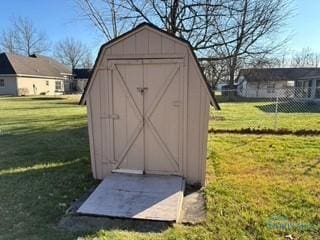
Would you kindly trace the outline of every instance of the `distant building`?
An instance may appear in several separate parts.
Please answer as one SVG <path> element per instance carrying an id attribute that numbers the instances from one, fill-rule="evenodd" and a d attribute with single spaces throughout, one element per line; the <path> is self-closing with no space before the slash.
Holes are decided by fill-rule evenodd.
<path id="1" fill-rule="evenodd" d="M 73 69 L 72 74 L 73 72 L 74 83 L 74 87 L 77 92 L 83 92 L 88 80 L 91 70 L 92 69 L 85 68 L 81 68 L 83 69 L 77 68 L 79 69 Z"/>
<path id="2" fill-rule="evenodd" d="M 237 79 L 237 93 L 239 96 L 253 98 L 263 98 L 286 97 L 293 97 L 305 99 L 320 99 L 320 68 L 266 68 L 262 69 L 241 69 Z"/>
<path id="3" fill-rule="evenodd" d="M 4 53 L 0 53 L 0 95 L 13 95 L 17 96 L 26 95 L 50 95 L 61 94 L 65 92 L 64 83 L 66 81 L 72 77 L 71 71 L 62 64 L 51 58 L 44 56 L 36 55 L 32 55 L 28 57 L 14 54 Z"/>

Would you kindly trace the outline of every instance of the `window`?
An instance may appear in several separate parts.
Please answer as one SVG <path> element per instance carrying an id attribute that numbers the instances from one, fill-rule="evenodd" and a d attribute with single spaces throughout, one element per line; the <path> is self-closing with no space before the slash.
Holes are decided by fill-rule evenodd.
<path id="1" fill-rule="evenodd" d="M 276 86 L 275 82 L 268 82 L 267 85 L 267 93 L 275 93 L 275 86 Z"/>
<path id="2" fill-rule="evenodd" d="M 56 91 L 57 91 L 62 89 L 62 86 L 61 81 L 56 81 L 55 83 L 55 87 Z"/>
<path id="3" fill-rule="evenodd" d="M 297 80 L 296 82 L 296 86 L 295 93 L 296 97 L 303 98 L 309 98 L 311 97 L 312 89 L 312 80 Z"/>
<path id="4" fill-rule="evenodd" d="M 49 81 L 46 81 L 46 86 L 49 86 Z"/>
<path id="5" fill-rule="evenodd" d="M 5 83 L 4 79 L 0 79 L 0 88 L 4 88 L 5 87 Z"/>
<path id="6" fill-rule="evenodd" d="M 320 98 L 320 80 L 316 80 L 316 87 L 315 96 L 316 98 Z"/>
<path id="7" fill-rule="evenodd" d="M 286 86 L 283 87 L 294 87 L 295 83 L 294 81 L 287 81 L 287 82 Z"/>

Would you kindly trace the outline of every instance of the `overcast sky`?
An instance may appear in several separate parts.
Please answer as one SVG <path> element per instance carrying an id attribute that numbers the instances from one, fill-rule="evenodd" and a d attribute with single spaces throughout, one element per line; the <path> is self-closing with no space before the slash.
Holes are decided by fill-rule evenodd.
<path id="1" fill-rule="evenodd" d="M 15 16 L 26 16 L 32 19 L 35 23 L 36 27 L 46 32 L 50 40 L 54 42 L 68 36 L 72 36 L 87 44 L 92 49 L 95 55 L 100 45 L 104 42 L 104 39 L 95 32 L 87 22 L 79 20 L 79 16 L 72 0 L 56 0 L 52 1 L 48 0 L 4 0 L 1 1 L 0 30 L 7 28 L 10 24 L 10 20 Z M 293 0 L 293 7 L 295 10 L 295 14 L 288 23 L 287 27 L 293 33 L 293 37 L 291 41 L 288 45 L 289 49 L 297 50 L 305 47 L 309 47 L 320 52 L 320 0 Z"/>

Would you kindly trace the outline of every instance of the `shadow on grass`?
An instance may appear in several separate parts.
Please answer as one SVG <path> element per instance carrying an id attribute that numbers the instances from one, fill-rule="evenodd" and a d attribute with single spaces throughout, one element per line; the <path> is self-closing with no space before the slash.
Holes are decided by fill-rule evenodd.
<path id="1" fill-rule="evenodd" d="M 34 97 L 29 99 L 33 100 L 40 101 L 57 100 L 64 100 L 67 98 L 61 97 Z"/>
<path id="2" fill-rule="evenodd" d="M 80 107 L 84 107 L 78 103 L 80 102 L 78 101 L 68 101 L 70 102 L 67 101 L 65 102 L 58 102 L 54 104 L 65 105 L 72 105 L 74 107 L 73 105 L 78 105 Z"/>
<path id="3" fill-rule="evenodd" d="M 59 96 L 41 96 L 33 96 L 35 97 L 27 96 L 8 96 L 6 97 L 0 97 L 0 99 L 14 101 L 42 101 L 59 100 L 66 100 L 67 98 Z"/>
<path id="4" fill-rule="evenodd" d="M 36 110 L 51 109 L 49 110 L 55 109 L 68 108 L 72 108 L 76 107 L 73 105 L 78 105 L 78 103 L 72 103 L 74 102 L 66 103 L 58 103 L 54 102 L 51 107 L 51 105 L 40 106 L 36 107 L 35 106 L 25 107 L 17 107 L 7 108 L 6 111 L 12 111 L 21 110 L 21 111 L 32 110 L 30 111 Z M 81 106 L 79 105 L 79 107 L 83 107 Z"/>
<path id="5" fill-rule="evenodd" d="M 0 152 L 0 193 L 1 197 L 0 205 L 9 211 L 4 213 L 0 208 L 0 214 L 6 221 L 4 228 L 0 225 L 0 231 L 4 233 L 5 229 L 12 229 L 14 225 L 23 222 L 24 229 L 19 229 L 20 234 L 24 236 L 38 235 L 37 228 L 47 228 L 46 232 L 53 236 L 40 236 L 39 239 L 60 239 L 58 231 L 70 234 L 92 233 L 101 229 L 110 230 L 120 229 L 129 231 L 148 232 L 161 232 L 167 229 L 170 225 L 164 222 L 148 221 L 139 221 L 127 219 L 81 216 L 75 216 L 63 217 L 66 210 L 73 201 L 81 196 L 95 184 L 91 174 L 89 158 L 89 146 L 86 126 L 79 128 L 48 132 L 34 132 L 26 134 L 12 135 L 8 134 L 0 138 L 0 145 L 7 147 Z M 57 232 L 54 227 L 59 222 L 60 227 Z M 15 216 L 9 213 L 17 210 Z"/>
<path id="6" fill-rule="evenodd" d="M 94 233 L 100 230 L 110 231 L 113 230 L 120 230 L 133 232 L 148 233 L 160 233 L 166 230 L 173 225 L 167 222 L 144 220 L 118 218 L 102 217 L 89 216 L 79 215 L 69 215 L 64 217 L 63 217 L 58 226 L 61 229 L 70 232 L 81 234 L 90 233 Z"/>
<path id="7" fill-rule="evenodd" d="M 32 132 L 27 134 L 15 135 L 8 134 L 0 137 L 0 146 L 4 146 L 0 152 L 0 214 L 3 224 L 0 224 L 0 238 L 9 239 L 23 239 L 31 237 L 38 239 L 75 239 L 68 233 L 63 233 L 56 229 L 56 224 L 64 214 L 67 208 L 72 201 L 80 196 L 94 184 L 90 168 L 88 136 L 86 127 L 80 127 L 78 128 L 47 132 Z M 14 231 L 6 231 L 9 229 L 14 229 Z"/>
<path id="8" fill-rule="evenodd" d="M 69 159 L 81 158 L 84 156 L 89 157 L 89 145 L 88 141 L 87 128 L 86 126 L 80 127 L 73 127 L 73 128 L 56 131 L 53 129 L 50 131 L 45 131 L 42 129 L 31 129 L 27 132 L 23 132 L 22 134 L 5 134 L 0 137 L 0 146 L 5 146 L 0 153 L 0 172 L 5 169 L 18 168 L 31 167 L 37 164 L 64 162 L 71 160 Z"/>
<path id="9" fill-rule="evenodd" d="M 48 124 L 44 126 L 50 126 L 50 128 L 55 127 L 61 124 L 61 125 L 71 122 L 75 122 L 81 120 L 86 120 L 86 116 L 85 115 L 81 116 L 77 115 L 73 116 L 71 115 L 69 116 L 64 116 L 62 119 L 61 117 L 51 118 L 44 119 L 44 116 L 43 118 L 35 119 L 34 117 L 30 116 L 29 118 L 25 117 L 25 118 L 19 120 L 18 121 L 16 117 L 8 118 L 6 118 L 6 122 L 1 126 L 12 125 L 16 125 L 23 124 L 27 122 L 29 125 L 25 127 L 21 128 L 24 129 L 29 129 L 31 133 L 32 131 L 32 127 L 31 129 L 30 123 L 34 123 L 35 125 L 39 123 L 44 123 Z M 15 131 L 19 129 L 17 126 L 15 129 Z"/>
<path id="10" fill-rule="evenodd" d="M 265 134 L 280 135 L 289 135 L 287 134 L 300 136 L 315 135 L 320 135 L 320 130 L 303 130 L 305 129 L 299 130 L 292 130 L 284 128 L 278 129 L 271 129 L 267 128 L 259 129 L 251 128 L 231 129 L 218 129 L 210 128 L 207 133 L 212 133 L 231 134 L 248 134 L 261 135 Z"/>
<path id="11" fill-rule="evenodd" d="M 262 111 L 268 113 L 275 113 L 277 109 L 278 113 L 320 113 L 320 103 L 310 102 L 281 102 L 283 103 L 278 103 L 278 107 L 275 103 L 263 105 L 258 105 L 254 107 L 256 107 Z"/>
<path id="12" fill-rule="evenodd" d="M 257 98 L 241 97 L 236 95 L 232 95 L 231 97 L 224 95 L 215 95 L 216 98 L 219 103 L 246 103 L 263 102 L 271 102 L 274 100 L 271 98 Z"/>

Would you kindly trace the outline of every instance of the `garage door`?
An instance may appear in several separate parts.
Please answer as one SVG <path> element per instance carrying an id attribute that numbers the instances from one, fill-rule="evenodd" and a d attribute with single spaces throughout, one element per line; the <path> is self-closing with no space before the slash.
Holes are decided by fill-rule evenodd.
<path id="1" fill-rule="evenodd" d="M 110 66 L 110 74 L 112 83 L 112 95 L 110 119 L 113 132 L 113 160 L 115 169 L 122 169 L 141 170 L 146 173 L 165 174 L 181 174 L 182 167 L 183 101 L 182 63 L 178 60 L 166 59 L 160 60 L 114 60 L 109 62 Z"/>

